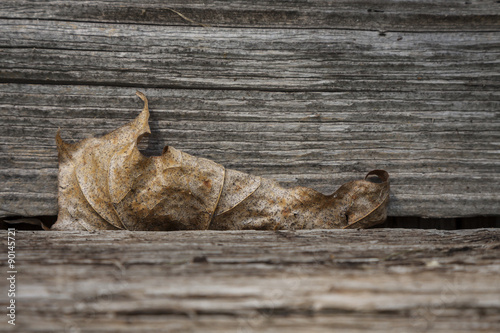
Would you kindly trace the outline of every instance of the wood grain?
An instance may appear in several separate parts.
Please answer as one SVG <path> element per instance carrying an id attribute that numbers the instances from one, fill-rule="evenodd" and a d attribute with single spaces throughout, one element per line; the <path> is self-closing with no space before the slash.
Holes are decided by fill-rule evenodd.
<path id="1" fill-rule="evenodd" d="M 374 7 L 371 1 L 350 2 L 301 1 L 211 2 L 193 1 L 171 2 L 169 9 L 154 1 L 145 6 L 131 1 L 43 1 L 2 1 L 0 8 L 0 212 L 0 216 L 56 215 L 57 164 L 54 134 L 60 127 L 64 138 L 78 140 L 90 135 L 101 135 L 134 118 L 141 106 L 133 95 L 138 88 L 151 98 L 153 136 L 143 148 L 146 154 L 158 154 L 166 143 L 196 156 L 208 157 L 230 168 L 277 179 L 287 184 L 309 186 L 329 194 L 344 182 L 362 177 L 371 169 L 386 169 L 392 176 L 391 216 L 457 217 L 500 214 L 500 167 L 498 157 L 500 142 L 500 111 L 498 57 L 500 46 L 497 1 L 381 1 Z M 206 28 L 184 19 L 176 11 L 196 22 L 212 25 Z"/>
<path id="2" fill-rule="evenodd" d="M 393 186 L 389 215 L 456 216 L 498 214 L 498 162 L 496 150 L 500 137 L 498 112 L 492 110 L 498 103 L 489 101 L 489 95 L 483 92 L 373 93 L 344 92 L 340 93 L 235 91 L 144 89 L 150 99 L 152 136 L 144 149 L 147 154 L 159 154 L 164 145 L 170 145 L 194 155 L 210 158 L 230 168 L 277 179 L 286 184 L 309 186 L 329 194 L 344 182 L 363 177 L 368 170 L 382 168 L 390 172 Z M 142 108 L 133 88 L 2 84 L 0 101 L 2 110 L 0 126 L 2 147 L 0 175 L 3 186 L 0 190 L 2 215 L 55 215 L 57 211 L 57 155 L 54 138 L 57 129 L 61 128 L 64 140 L 78 140 L 90 135 L 101 135 L 118 127 L 134 118 Z M 410 110 L 401 112 L 405 105 L 411 105 Z M 457 98 L 463 99 L 459 104 L 453 101 Z"/>
<path id="3" fill-rule="evenodd" d="M 110 0 L 89 1 L 73 0 L 68 1 L 40 0 L 36 1 L 16 0 L 3 0 L 0 4 L 0 11 L 4 17 L 49 20 L 137 24 L 158 25 L 209 25 L 215 27 L 237 27 L 294 28 L 305 29 L 316 28 L 385 31 L 489 31 L 498 29 L 500 4 L 496 0 L 478 1 L 448 0 L 383 0 L 375 2 L 367 0 L 352 1 L 348 0 L 306 0 L 284 1 L 262 0 L 246 1 L 238 0 L 230 1 L 178 0 L 165 2 L 160 0 L 153 0 L 143 4 L 133 0 L 114 1 Z"/>
<path id="4" fill-rule="evenodd" d="M 17 231 L 18 293 L 17 297 L 18 313 L 16 329 L 26 332 L 135 332 L 139 331 L 180 332 L 355 332 L 363 330 L 378 332 L 492 332 L 500 330 L 500 232 L 496 229 L 449 231 L 398 229 L 274 232 L 104 232 L 65 232 Z M 1 293 L 0 302 L 3 308 L 7 301 L 6 293 Z M 0 265 L 5 272 L 6 261 L 2 261 Z M 0 236 L 5 240 L 6 232 L 0 231 Z"/>
<path id="5" fill-rule="evenodd" d="M 476 90 L 498 92 L 498 56 L 500 39 L 496 32 L 480 32 L 414 33 L 389 32 L 382 36 L 376 31 L 362 31 L 314 29 L 259 29 L 184 27 L 169 27 L 166 34 L 165 27 L 159 26 L 25 20 L 0 20 L 0 45 L 4 46 L 0 55 L 0 61 L 3 65 L 0 74 L 5 82 L 81 84 L 148 87 L 288 91 L 407 91 L 461 91 Z"/>

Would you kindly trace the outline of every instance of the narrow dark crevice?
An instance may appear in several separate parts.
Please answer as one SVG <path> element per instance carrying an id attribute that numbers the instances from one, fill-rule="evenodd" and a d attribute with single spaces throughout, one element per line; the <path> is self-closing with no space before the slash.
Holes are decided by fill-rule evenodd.
<path id="1" fill-rule="evenodd" d="M 344 89 L 334 88 L 321 88 L 315 87 L 309 88 L 305 87 L 300 89 L 283 87 L 256 87 L 252 86 L 240 87 L 222 85 L 214 86 L 190 84 L 186 85 L 178 84 L 149 84 L 107 81 L 85 81 L 45 80 L 9 78 L 0 78 L 0 84 L 18 84 L 37 85 L 60 86 L 80 86 L 103 87 L 131 88 L 142 89 L 167 89 L 198 90 L 221 91 L 256 91 L 280 93 L 334 93 L 353 92 L 357 93 L 370 92 L 375 92 L 375 90 L 367 89 L 356 89 L 348 88 Z M 400 89 L 376 90 L 377 93 L 414 92 L 410 89 Z M 498 91 L 497 86 L 492 84 L 488 85 L 484 84 L 481 89 L 483 92 L 492 91 Z M 445 90 L 446 93 L 459 91 L 460 92 L 468 91 L 468 85 L 464 85 L 464 90 Z M 438 89 L 427 89 L 424 91 L 431 92 L 444 91 Z"/>
<path id="2" fill-rule="evenodd" d="M 427 229 L 450 230 L 470 229 L 481 228 L 500 228 L 500 216 L 483 216 L 459 218 L 427 218 L 412 216 L 405 216 L 401 217 L 395 216 L 389 216 L 384 223 L 375 227 L 376 228 L 404 228 Z"/>
<path id="3" fill-rule="evenodd" d="M 260 91 L 281 93 L 279 92 L 296 93 L 309 92 L 328 93 L 345 92 L 354 91 L 351 89 L 330 89 L 312 88 L 308 89 L 286 88 L 272 88 L 260 87 L 262 88 L 248 87 L 220 86 L 213 86 L 195 85 L 191 84 L 187 85 L 177 84 L 148 84 L 106 81 L 99 82 L 93 81 L 69 81 L 59 80 L 55 81 L 49 80 L 16 79 L 4 78 L 0 78 L 0 84 L 18 84 L 41 85 L 79 86 L 113 87 L 126 88 L 159 89 L 177 89 L 190 90 L 241 91 Z M 364 90 L 356 90 L 356 92 L 360 92 Z M 377 92 L 385 92 L 380 90 Z"/>
<path id="4" fill-rule="evenodd" d="M 420 229 L 454 230 L 484 228 L 500 228 L 500 216 L 484 216 L 460 218 L 427 218 L 412 216 L 405 216 L 401 217 L 395 216 L 389 216 L 384 223 L 373 228 L 397 228 Z M 44 216 L 28 217 L 17 216 L 0 219 L 0 229 L 5 230 L 9 228 L 14 228 L 18 230 L 43 230 L 42 224 L 48 227 L 52 226 L 57 221 L 57 216 Z"/>
<path id="5" fill-rule="evenodd" d="M 0 228 L 5 230 L 9 228 L 14 228 L 17 230 L 43 230 L 42 225 L 49 227 L 53 225 L 57 220 L 57 216 L 44 215 L 44 216 L 27 217 L 19 216 L 15 216 L 3 218 L 0 218 Z"/>
<path id="6" fill-rule="evenodd" d="M 373 21 L 372 26 L 362 27 L 349 27 L 347 24 L 335 26 L 329 26 L 328 24 L 313 26 L 302 26 L 298 24 L 283 23 L 278 25 L 254 25 L 250 24 L 210 23 L 198 22 L 194 23 L 154 22 L 123 20 L 111 20 L 109 19 L 97 20 L 86 17 L 80 19 L 76 18 L 59 18 L 51 17 L 45 18 L 0 16 L 0 20 L 11 21 L 43 21 L 69 23 L 80 23 L 110 25 L 152 26 L 159 27 L 176 27 L 214 29 L 243 29 L 266 30 L 322 30 L 345 31 L 374 32 L 380 32 L 379 23 Z M 441 34 L 446 33 L 486 33 L 497 32 L 497 30 L 484 27 L 479 27 L 475 29 L 470 27 L 465 28 L 457 26 L 451 27 L 442 25 L 441 29 L 437 29 L 435 25 L 426 27 L 424 26 L 418 26 L 415 24 L 412 29 L 398 28 L 393 28 L 389 30 L 384 29 L 383 33 L 401 33 L 422 34 L 437 33 Z M 486 18 L 492 21 L 491 26 L 498 16 L 494 14 L 486 16 L 473 14 L 470 17 L 471 21 L 475 18 L 485 20 Z M 367 10 L 368 13 L 382 14 L 384 12 L 379 10 Z M 454 18 L 447 15 L 443 16 L 449 20 Z M 464 15 L 457 18 L 463 19 Z M 441 19 L 439 23 L 443 24 Z"/>

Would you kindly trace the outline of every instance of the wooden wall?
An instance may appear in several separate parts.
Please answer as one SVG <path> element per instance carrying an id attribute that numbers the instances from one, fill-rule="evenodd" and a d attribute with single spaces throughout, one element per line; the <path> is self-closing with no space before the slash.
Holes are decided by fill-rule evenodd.
<path id="1" fill-rule="evenodd" d="M 289 185 L 310 186 L 328 194 L 345 181 L 361 178 L 371 169 L 385 168 L 393 177 L 389 215 L 442 218 L 500 214 L 500 94 L 499 90 L 500 4 L 496 1 L 268 1 L 168 1 L 168 8 L 163 1 L 47 1 L 1 0 L 0 5 L 0 182 L 0 217 L 57 215 L 57 156 L 54 137 L 59 127 L 66 141 L 101 135 L 134 118 L 143 106 L 134 94 L 138 88 L 150 98 L 152 135 L 143 148 L 147 154 L 159 154 L 165 143 L 195 155 L 210 158 L 228 167 L 277 179 Z"/>

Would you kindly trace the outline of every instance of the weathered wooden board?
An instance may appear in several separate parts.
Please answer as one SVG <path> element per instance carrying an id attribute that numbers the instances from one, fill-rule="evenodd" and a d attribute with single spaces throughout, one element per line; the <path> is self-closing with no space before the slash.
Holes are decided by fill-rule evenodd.
<path id="1" fill-rule="evenodd" d="M 357 30 L 394 31 L 485 31 L 498 30 L 498 22 L 500 18 L 500 3 L 495 0 L 472 1 L 454 0 L 379 0 L 375 2 L 368 0 L 297 0 L 293 1 L 259 0 L 248 1 L 240 0 L 227 1 L 183 0 L 170 1 L 154 0 L 143 3 L 133 0 L 116 1 L 112 0 L 87 1 L 77 0 L 64 1 L 42 0 L 3 0 L 0 4 L 0 10 L 4 17 L 69 21 L 135 23 L 161 25 L 207 25 L 215 27 L 264 27 L 323 28 Z"/>
<path id="2" fill-rule="evenodd" d="M 401 229 L 365 230 L 274 232 L 94 232 L 68 232 L 18 231 L 17 236 L 17 309 L 16 328 L 18 332 L 143 332 L 359 332 L 368 330 L 377 332 L 499 332 L 500 325 L 500 230 L 484 229 L 453 231 L 432 231 Z M 7 294 L 0 293 L 0 305 L 5 309 Z M 1 260 L 0 267 L 6 272 L 6 260 Z M 0 237 L 5 240 L 6 232 L 0 231 Z"/>
<path id="3" fill-rule="evenodd" d="M 392 175 L 393 192 L 389 215 L 449 217 L 500 214 L 500 117 L 499 68 L 500 36 L 496 1 L 469 2 L 447 1 L 378 1 L 376 9 L 370 1 L 347 2 L 299 1 L 217 2 L 184 1 L 165 7 L 159 2 L 148 3 L 101 1 L 1 1 L 0 10 L 0 216 L 56 215 L 57 163 L 54 136 L 59 127 L 65 139 L 103 134 L 134 118 L 141 106 L 134 96 L 135 89 L 143 89 L 151 99 L 153 135 L 144 151 L 157 155 L 165 143 L 240 170 L 277 179 L 291 185 L 311 186 L 323 192 L 333 192 L 341 183 L 362 177 L 369 169 L 384 168 Z M 195 21 L 212 27 L 201 27 L 182 17 Z"/>
<path id="4" fill-rule="evenodd" d="M 418 33 L 388 32 L 382 36 L 377 32 L 323 29 L 281 29 L 173 27 L 72 22 L 25 20 L 0 20 L 0 45 L 4 46 L 0 54 L 1 76 L 6 82 L 55 83 L 182 88 L 195 88 L 288 91 L 453 91 L 478 90 L 495 93 L 499 91 L 498 68 L 499 36 L 498 32 L 474 32 Z"/>
<path id="5" fill-rule="evenodd" d="M 496 150 L 500 135 L 498 114 L 486 111 L 497 102 L 479 100 L 485 96 L 481 92 L 458 93 L 315 93 L 311 92 L 285 93 L 273 92 L 145 89 L 150 99 L 153 136 L 145 150 L 158 155 L 164 145 L 168 144 L 196 155 L 210 158 L 231 168 L 278 179 L 288 184 L 311 186 L 326 193 L 332 192 L 343 183 L 363 176 L 366 171 L 376 168 L 386 168 L 392 175 L 392 190 L 391 215 L 464 216 L 478 214 L 498 214 L 498 162 Z M 89 135 L 101 135 L 133 119 L 141 108 L 141 102 L 135 96 L 132 88 L 55 86 L 5 84 L 0 86 L 2 114 L 0 126 L 3 151 L 0 174 L 3 185 L 1 192 L 3 215 L 55 215 L 57 211 L 57 153 L 54 140 L 55 131 L 60 127 L 64 139 L 81 139 Z M 449 101 L 459 96 L 468 100 L 459 104 Z M 399 112 L 408 102 L 414 111 Z M 469 112 L 470 108 L 487 109 L 483 112 Z M 440 102 L 428 103 L 429 97 Z M 376 120 L 368 121 L 375 112 Z"/>

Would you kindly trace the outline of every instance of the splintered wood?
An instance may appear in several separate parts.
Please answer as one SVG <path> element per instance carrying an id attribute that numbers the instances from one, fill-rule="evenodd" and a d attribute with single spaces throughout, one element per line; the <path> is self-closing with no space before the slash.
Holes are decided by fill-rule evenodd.
<path id="1" fill-rule="evenodd" d="M 144 109 L 135 120 L 100 138 L 88 138 L 74 144 L 65 143 L 58 132 L 56 139 L 59 152 L 59 218 L 51 230 L 100 230 L 104 229 L 151 230 L 231 230 L 252 229 L 275 230 L 281 229 L 346 228 L 366 228 L 383 222 L 386 218 L 389 199 L 389 174 L 382 170 L 374 170 L 368 173 L 365 179 L 343 184 L 334 194 L 326 195 L 305 187 L 283 188 L 275 181 L 228 169 L 208 159 L 191 156 L 167 145 L 160 156 L 145 157 L 139 150 L 138 141 L 145 135 L 150 134 L 148 101 L 144 94 L 136 92 L 144 102 Z M 375 181 L 370 176 L 379 177 Z"/>

